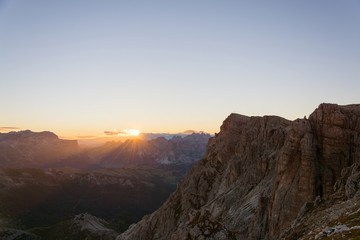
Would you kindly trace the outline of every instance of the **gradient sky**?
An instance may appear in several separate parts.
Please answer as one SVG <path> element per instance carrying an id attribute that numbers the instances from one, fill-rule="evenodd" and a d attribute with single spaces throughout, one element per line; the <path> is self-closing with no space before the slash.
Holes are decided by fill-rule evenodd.
<path id="1" fill-rule="evenodd" d="M 248 115 L 279 115 L 289 119 L 301 118 L 310 114 L 322 101 L 341 104 L 360 103 L 360 1 L 305 0 L 301 1 L 145 1 L 102 1 L 0 0 L 0 127 L 20 127 L 36 131 L 49 130 L 63 136 L 98 135 L 109 129 L 135 128 L 147 132 L 175 132 L 191 129 L 201 130 L 213 133 L 218 131 L 223 120 L 232 112 Z"/>

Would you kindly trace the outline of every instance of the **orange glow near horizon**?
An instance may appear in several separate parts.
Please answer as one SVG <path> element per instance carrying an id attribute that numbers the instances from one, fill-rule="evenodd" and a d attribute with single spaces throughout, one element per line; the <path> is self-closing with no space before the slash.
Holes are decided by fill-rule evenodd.
<path id="1" fill-rule="evenodd" d="M 57 129 L 45 128 L 35 128 L 5 127 L 0 127 L 0 133 L 7 133 L 12 131 L 16 132 L 28 130 L 35 132 L 39 132 L 48 131 L 52 132 L 62 139 L 75 140 L 89 140 L 93 139 L 106 138 L 111 139 L 109 138 L 124 137 L 137 137 L 143 134 L 149 133 L 158 134 L 183 134 L 192 130 L 175 130 L 169 131 L 165 130 L 161 131 L 162 130 L 152 131 L 142 131 L 138 129 L 127 129 L 119 130 L 115 129 L 103 131 L 101 129 L 93 130 L 81 130 L 77 131 L 72 129 L 70 130 Z M 212 134 L 219 131 L 202 131 Z M 194 132 L 202 132 L 200 131 L 194 130 Z"/>

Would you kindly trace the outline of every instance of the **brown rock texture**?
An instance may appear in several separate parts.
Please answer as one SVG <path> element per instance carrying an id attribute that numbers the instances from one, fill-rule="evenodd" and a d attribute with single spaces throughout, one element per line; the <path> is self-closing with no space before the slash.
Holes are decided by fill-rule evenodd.
<path id="1" fill-rule="evenodd" d="M 187 177 L 179 184 L 177 189 L 162 206 L 152 214 L 145 217 L 117 238 L 118 240 L 133 239 L 278 239 L 281 233 L 289 229 L 303 207 L 306 203 L 314 201 L 316 197 L 327 200 L 336 192 L 340 192 L 351 198 L 360 195 L 359 189 L 360 137 L 360 105 L 341 106 L 334 104 L 321 104 L 308 118 L 291 121 L 276 116 L 248 117 L 236 114 L 232 114 L 224 121 L 219 134 L 209 140 L 205 156 L 195 164 Z"/>

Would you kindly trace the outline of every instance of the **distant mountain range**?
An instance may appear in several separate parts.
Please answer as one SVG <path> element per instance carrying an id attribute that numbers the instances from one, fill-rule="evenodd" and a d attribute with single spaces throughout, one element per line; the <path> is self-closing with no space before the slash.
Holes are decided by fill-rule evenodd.
<path id="1" fill-rule="evenodd" d="M 67 167 L 90 168 L 119 167 L 127 165 L 146 164 L 167 164 L 192 163 L 200 159 L 205 152 L 207 142 L 211 135 L 204 133 L 193 133 L 190 135 L 172 135 L 171 138 L 159 137 L 154 138 L 154 136 L 149 137 L 150 140 L 136 139 L 129 139 L 124 142 L 120 142 L 110 141 L 100 147 L 81 149 L 76 140 L 67 140 L 59 139 L 54 133 L 48 132 L 40 132 L 38 133 L 27 130 L 18 132 L 0 133 L 0 167 L 18 167 L 16 168 L 31 167 L 43 168 L 52 167 Z"/>
<path id="2" fill-rule="evenodd" d="M 210 136 L 209 134 L 201 133 L 194 133 L 184 137 L 174 136 L 170 139 L 168 139 L 161 137 L 147 141 L 134 139 L 119 144 L 115 143 L 109 143 L 103 147 L 106 149 L 113 148 L 108 153 L 102 156 L 100 161 L 98 161 L 99 165 L 103 167 L 117 167 L 130 164 L 168 164 L 189 163 L 193 163 L 201 158 L 204 154 L 206 149 L 206 145 Z M 99 148 L 94 151 L 100 150 Z"/>
<path id="3" fill-rule="evenodd" d="M 0 133 L 0 167 L 15 167 L 19 168 L 24 167 L 38 167 L 49 166 L 73 155 L 80 153 L 81 149 L 80 149 L 76 140 L 63 140 L 58 138 L 58 136 L 51 132 L 40 132 L 38 133 L 28 130 L 24 131 L 4 133 Z"/>
<path id="4" fill-rule="evenodd" d="M 101 146 L 105 143 L 111 141 L 116 141 L 125 142 L 126 140 L 133 139 L 151 140 L 156 138 L 163 137 L 167 139 L 168 140 L 174 137 L 175 136 L 185 137 L 192 134 L 202 134 L 202 133 L 206 134 L 205 132 L 192 130 L 187 130 L 182 132 L 176 133 L 153 133 L 155 132 L 149 133 L 143 132 L 141 133 L 137 136 L 127 136 L 119 135 L 115 133 L 107 134 L 107 136 L 96 137 L 94 136 L 78 136 L 77 140 L 80 146 L 81 147 L 88 148 L 92 148 Z"/>

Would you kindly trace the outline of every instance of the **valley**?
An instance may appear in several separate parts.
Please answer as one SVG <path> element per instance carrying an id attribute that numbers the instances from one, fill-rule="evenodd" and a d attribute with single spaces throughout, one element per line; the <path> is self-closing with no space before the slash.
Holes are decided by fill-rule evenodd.
<path id="1" fill-rule="evenodd" d="M 204 153 L 207 140 L 210 136 L 206 134 L 194 134 L 183 137 L 174 137 L 168 140 L 164 138 L 158 138 L 147 141 L 139 139 L 128 140 L 123 143 L 119 142 L 110 142 L 100 147 L 84 149 L 79 148 L 74 141 L 61 140 L 49 133 L 35 133 L 27 131 L 0 135 L 0 145 L 7 151 L 0 152 L 2 168 L 0 168 L 0 223 L 2 239 L 11 239 L 18 234 L 23 234 L 26 238 L 55 239 L 67 239 L 63 236 L 76 238 L 87 236 L 96 239 L 101 235 L 113 237 L 126 230 L 129 225 L 138 221 L 145 215 L 154 211 L 168 198 L 170 193 L 176 189 L 178 182 L 184 178 L 196 160 Z M 100 226 L 105 232 L 92 231 L 83 227 L 74 227 L 82 224 Z M 62 234 L 57 237 L 59 230 Z"/>

